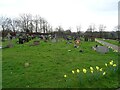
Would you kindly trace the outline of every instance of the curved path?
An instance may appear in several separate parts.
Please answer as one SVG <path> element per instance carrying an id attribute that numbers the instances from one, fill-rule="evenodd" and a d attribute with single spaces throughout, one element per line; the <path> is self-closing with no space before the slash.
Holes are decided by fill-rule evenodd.
<path id="1" fill-rule="evenodd" d="M 106 47 L 110 47 L 114 50 L 118 50 L 116 51 L 120 52 L 120 47 L 116 46 L 118 45 L 111 44 L 102 40 L 95 39 L 95 41 L 102 44 L 103 45 L 108 46 Z"/>

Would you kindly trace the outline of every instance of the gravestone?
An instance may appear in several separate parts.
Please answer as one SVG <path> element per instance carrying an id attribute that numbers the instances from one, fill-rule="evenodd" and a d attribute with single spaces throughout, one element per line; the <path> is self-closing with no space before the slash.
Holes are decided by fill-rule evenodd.
<path id="1" fill-rule="evenodd" d="M 58 41 L 54 38 L 53 37 L 52 42 L 56 42 Z"/>
<path id="2" fill-rule="evenodd" d="M 23 44 L 23 37 L 21 36 L 19 36 L 19 44 Z"/>
<path id="3" fill-rule="evenodd" d="M 8 33 L 7 37 L 9 41 L 12 39 L 12 35 L 11 37 L 10 33 Z"/>
<path id="4" fill-rule="evenodd" d="M 109 52 L 109 49 L 107 47 L 103 46 L 98 46 L 97 48 L 96 46 L 96 51 L 101 53 L 105 53 Z"/>
<path id="5" fill-rule="evenodd" d="M 13 47 L 13 45 L 11 41 L 12 39 L 12 37 L 9 32 L 7 36 L 8 40 L 8 45 L 6 46 L 10 48 Z"/>
<path id="6" fill-rule="evenodd" d="M 37 41 L 37 40 L 32 43 L 35 45 L 39 45 L 40 43 L 40 41 Z"/>

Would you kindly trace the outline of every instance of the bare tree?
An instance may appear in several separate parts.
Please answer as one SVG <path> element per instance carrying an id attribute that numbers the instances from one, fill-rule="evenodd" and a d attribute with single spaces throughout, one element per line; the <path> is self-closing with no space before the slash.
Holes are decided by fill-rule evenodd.
<path id="1" fill-rule="evenodd" d="M 43 33 L 47 32 L 46 31 L 45 28 L 46 30 L 45 23 L 46 23 L 44 19 L 43 20 L 42 24 L 43 22 Z"/>
<path id="2" fill-rule="evenodd" d="M 12 30 L 15 34 L 16 30 L 20 29 L 19 28 L 19 25 L 20 23 L 18 19 L 14 19 L 8 18 L 7 25 L 8 23 L 9 29 L 12 28 Z M 10 26 L 11 26 L 11 27 L 10 28 Z"/>
<path id="3" fill-rule="evenodd" d="M 77 33 L 80 38 L 81 30 L 81 25 L 76 27 L 77 29 Z"/>
<path id="4" fill-rule="evenodd" d="M 21 16 L 20 14 L 21 26 L 24 32 L 29 32 L 29 24 L 31 23 L 32 15 L 30 14 L 22 14 Z"/>
<path id="5" fill-rule="evenodd" d="M 40 29 L 39 27 L 39 32 L 42 32 L 42 19 L 43 18 L 39 17 L 39 25 Z"/>
<path id="6" fill-rule="evenodd" d="M 9 30 L 9 25 L 8 24 L 9 18 L 4 17 L 0 17 L 0 24 L 2 28 L 2 40 L 4 40 L 5 34 L 5 30 Z"/>
<path id="7" fill-rule="evenodd" d="M 32 34 L 34 27 L 33 22 L 32 19 L 29 25 L 30 34 L 31 32 Z"/>
<path id="8" fill-rule="evenodd" d="M 35 24 L 35 31 L 37 34 L 38 30 L 39 19 L 39 15 L 37 15 L 33 18 L 35 19 L 33 20 Z"/>
<path id="9" fill-rule="evenodd" d="M 106 26 L 105 27 L 102 23 L 100 26 L 99 24 L 99 28 L 100 38 L 104 37 L 103 36 L 103 30 L 105 30 Z"/>
<path id="10" fill-rule="evenodd" d="M 17 31 L 26 32 L 27 33 L 31 32 L 31 33 L 35 31 L 36 32 L 42 32 L 47 33 L 51 31 L 52 31 L 52 27 L 50 25 L 47 21 L 48 20 L 46 20 L 38 15 L 34 16 L 34 17 L 30 14 L 21 14 L 20 17 L 12 19 L 12 18 L 1 17 L 0 20 L 0 24 L 3 30 L 3 32 L 6 30 L 10 30 L 15 33 Z"/>

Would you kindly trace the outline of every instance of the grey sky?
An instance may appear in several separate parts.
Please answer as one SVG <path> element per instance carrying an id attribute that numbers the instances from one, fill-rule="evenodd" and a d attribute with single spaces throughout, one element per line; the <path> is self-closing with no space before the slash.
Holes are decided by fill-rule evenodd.
<path id="1" fill-rule="evenodd" d="M 109 31 L 113 30 L 114 26 L 116 26 L 118 23 L 118 1 L 120 0 L 0 0 L 0 15 L 5 16 L 12 17 L 16 16 L 15 17 L 19 16 L 19 14 L 26 13 L 30 13 L 33 15 L 34 15 L 38 14 L 46 19 L 54 28 L 58 26 L 59 25 L 60 25 L 65 29 L 69 29 L 67 28 L 71 27 L 73 31 L 76 31 L 76 26 L 77 26 L 81 25 L 83 31 L 87 31 L 86 30 L 90 24 L 95 24 L 97 28 L 100 25 L 98 24 L 103 24 L 107 26 L 106 30 L 110 30 Z"/>

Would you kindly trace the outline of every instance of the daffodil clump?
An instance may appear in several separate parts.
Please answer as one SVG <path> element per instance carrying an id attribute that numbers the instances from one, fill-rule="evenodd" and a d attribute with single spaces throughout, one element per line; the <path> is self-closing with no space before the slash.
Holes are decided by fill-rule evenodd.
<path id="1" fill-rule="evenodd" d="M 118 67 L 117 69 L 117 64 L 112 61 L 114 60 L 112 60 L 107 64 L 109 64 L 108 69 L 109 70 L 115 73 L 116 70 L 117 72 Z"/>
<path id="2" fill-rule="evenodd" d="M 114 50 L 113 52 L 118 52 L 118 50 Z"/>
<path id="3" fill-rule="evenodd" d="M 71 74 L 72 74 L 74 78 L 76 78 L 77 81 L 80 81 L 80 83 L 84 83 L 84 81 L 90 81 L 90 82 L 94 80 L 97 80 L 101 78 L 110 74 L 111 72 L 112 74 L 111 70 L 111 68 L 113 72 L 114 70 L 114 74 L 117 70 L 117 64 L 113 62 L 115 61 L 111 60 L 110 62 L 102 64 L 105 66 L 103 67 L 97 66 L 97 65 L 93 67 L 94 66 L 90 66 L 88 70 L 88 68 L 82 68 L 80 69 L 78 68 L 74 70 L 71 70 Z M 62 76 L 66 79 L 70 78 L 71 77 L 67 77 L 69 76 L 65 74 Z M 73 81 L 72 79 L 71 81 Z"/>

